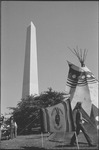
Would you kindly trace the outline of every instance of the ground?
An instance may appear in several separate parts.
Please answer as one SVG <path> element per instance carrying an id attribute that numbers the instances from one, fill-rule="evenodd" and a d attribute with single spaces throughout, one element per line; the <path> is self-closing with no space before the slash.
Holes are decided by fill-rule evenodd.
<path id="1" fill-rule="evenodd" d="M 33 150 L 31 149 L 36 150 L 48 150 L 46 149 L 56 150 L 56 149 L 58 150 L 73 149 L 77 150 L 78 148 L 77 146 L 71 147 L 69 144 L 71 136 L 72 135 L 65 136 L 63 134 L 61 135 L 61 133 L 59 138 L 59 134 L 56 139 L 60 138 L 61 136 L 62 136 L 63 139 L 63 136 L 65 137 L 65 141 L 56 141 L 56 142 L 54 141 L 55 135 L 53 137 L 53 133 L 50 137 L 49 134 L 35 134 L 33 135 L 27 135 L 21 136 L 23 135 L 17 136 L 17 138 L 6 140 L 1 140 L 1 146 L 0 144 L 1 149 L 22 149 Z M 92 139 L 94 144 L 96 144 L 96 146 L 94 147 L 89 147 L 83 134 L 81 132 L 79 136 L 78 135 L 78 140 L 79 148 L 80 150 L 83 149 L 90 150 L 88 149 L 98 150 L 98 148 L 99 148 L 97 144 L 98 140 L 97 138 L 97 134 L 90 134 L 90 136 Z"/>

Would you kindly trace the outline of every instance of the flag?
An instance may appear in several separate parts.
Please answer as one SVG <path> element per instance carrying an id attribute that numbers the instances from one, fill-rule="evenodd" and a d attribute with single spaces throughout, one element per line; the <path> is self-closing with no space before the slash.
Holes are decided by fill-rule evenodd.
<path id="1" fill-rule="evenodd" d="M 63 101 L 60 103 L 56 105 L 50 107 L 44 108 L 41 109 L 41 128 L 42 132 L 69 132 L 74 131 L 74 124 L 73 119 L 71 106 L 70 101 L 68 98 L 67 100 Z"/>

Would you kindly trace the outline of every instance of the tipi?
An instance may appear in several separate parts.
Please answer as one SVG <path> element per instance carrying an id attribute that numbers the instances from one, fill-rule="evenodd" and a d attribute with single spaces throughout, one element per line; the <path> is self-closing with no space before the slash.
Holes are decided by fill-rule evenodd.
<path id="1" fill-rule="evenodd" d="M 77 57 L 79 60 L 81 64 L 81 67 L 79 67 L 69 62 L 68 61 L 69 67 L 69 71 L 67 80 L 66 85 L 65 91 L 70 94 L 71 104 L 73 110 L 75 106 L 78 101 L 82 101 L 83 113 L 94 127 L 97 127 L 98 130 L 99 126 L 99 123 L 98 118 L 99 120 L 98 111 L 99 113 L 98 100 L 98 82 L 97 80 L 89 69 L 85 65 L 85 61 L 87 53 L 87 52 L 85 49 L 84 52 L 80 49 L 80 51 L 78 51 L 78 47 L 76 51 L 74 48 L 74 51 L 70 49 Z"/>

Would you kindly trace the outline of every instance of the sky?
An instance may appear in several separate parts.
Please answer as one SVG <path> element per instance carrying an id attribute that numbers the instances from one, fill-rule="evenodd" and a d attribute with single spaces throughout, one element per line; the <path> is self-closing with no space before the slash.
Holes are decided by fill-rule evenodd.
<path id="1" fill-rule="evenodd" d="M 64 92 L 65 90 L 66 81 L 69 69 L 67 62 L 67 60 L 73 63 L 78 66 L 81 66 L 76 56 L 67 48 L 69 47 L 72 49 L 77 47 L 80 49 L 87 49 L 88 51 L 87 57 L 85 62 L 87 67 L 91 70 L 94 75 L 98 78 L 98 2 L 96 1 L 35 1 L 2 1 L 1 4 L 1 112 L 4 114 L 9 112 L 8 107 L 16 107 L 18 102 L 21 100 L 22 96 L 23 72 L 24 70 L 25 48 L 26 44 L 26 34 L 27 28 L 30 24 L 31 20 L 36 28 L 37 49 L 38 69 L 39 93 L 47 91 L 49 87 L 56 91 L 60 92 Z"/>

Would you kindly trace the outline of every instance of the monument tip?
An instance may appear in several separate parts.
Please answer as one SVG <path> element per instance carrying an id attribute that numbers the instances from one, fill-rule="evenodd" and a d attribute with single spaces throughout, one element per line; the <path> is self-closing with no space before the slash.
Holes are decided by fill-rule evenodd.
<path id="1" fill-rule="evenodd" d="M 33 22 L 31 20 L 30 24 L 31 26 L 35 26 Z"/>

